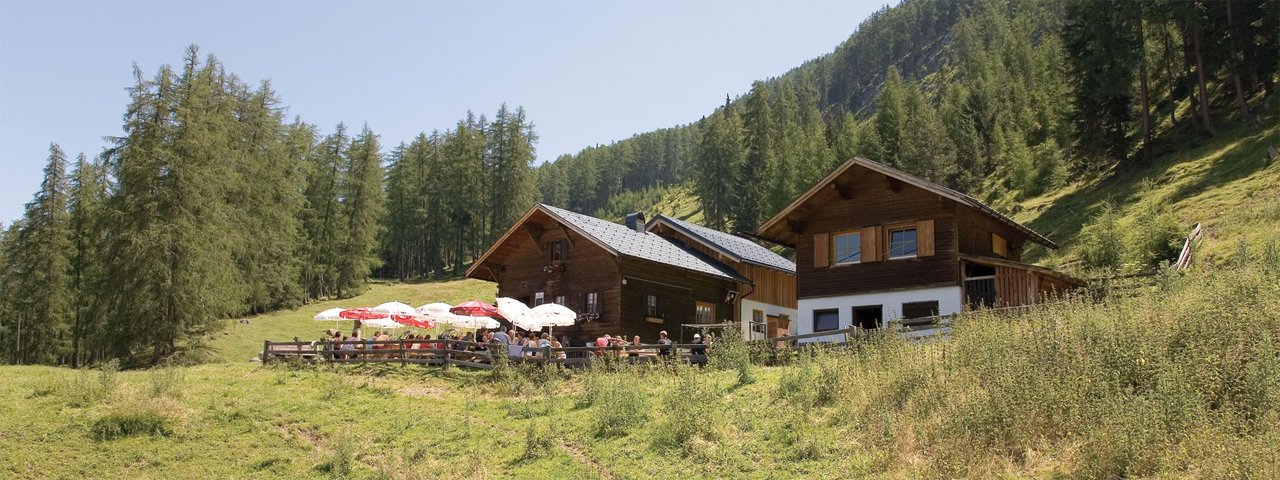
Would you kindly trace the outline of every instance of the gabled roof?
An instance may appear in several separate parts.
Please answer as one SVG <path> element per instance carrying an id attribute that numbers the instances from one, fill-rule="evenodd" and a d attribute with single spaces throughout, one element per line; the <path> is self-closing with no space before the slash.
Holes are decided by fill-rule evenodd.
<path id="1" fill-rule="evenodd" d="M 973 208 L 998 220 L 1027 235 L 1029 239 L 1051 248 L 1058 248 L 1058 245 L 1046 237 L 1017 222 L 987 205 L 965 194 L 938 184 L 911 175 L 894 168 L 860 157 L 852 157 L 759 227 L 755 234 L 767 239 L 765 232 L 781 222 L 798 207 L 806 203 L 812 197 L 856 165 L 936 194 L 942 197 Z"/>
<path id="2" fill-rule="evenodd" d="M 788 273 L 794 274 L 796 269 L 795 263 L 750 240 L 731 234 L 663 215 L 658 215 L 650 221 L 646 229 L 650 229 L 659 224 L 663 224 L 738 262 L 747 263 Z"/>
<path id="3" fill-rule="evenodd" d="M 541 212 L 616 256 L 626 256 L 681 268 L 716 277 L 743 283 L 751 283 L 731 268 L 692 249 L 652 233 L 637 231 L 620 224 L 544 204 L 536 204 L 471 266 L 467 273 L 469 277 L 494 254 L 496 250 L 536 212 Z"/>

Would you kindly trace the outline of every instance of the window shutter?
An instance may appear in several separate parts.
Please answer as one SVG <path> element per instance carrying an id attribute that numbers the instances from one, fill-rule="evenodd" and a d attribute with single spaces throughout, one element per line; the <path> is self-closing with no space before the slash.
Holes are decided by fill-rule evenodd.
<path id="1" fill-rule="evenodd" d="M 1008 254 L 1007 241 L 998 234 L 992 233 L 992 252 L 996 255 L 1007 258 Z"/>
<path id="2" fill-rule="evenodd" d="M 830 242 L 828 233 L 814 234 L 814 268 L 824 268 L 830 266 Z"/>
<path id="3" fill-rule="evenodd" d="M 881 259 L 879 243 L 879 226 L 863 227 L 860 232 L 861 250 L 861 262 L 875 262 Z"/>
<path id="4" fill-rule="evenodd" d="M 921 220 L 916 222 L 917 248 L 917 256 L 922 257 L 933 256 L 935 252 L 934 220 L 930 219 L 928 220 Z"/>

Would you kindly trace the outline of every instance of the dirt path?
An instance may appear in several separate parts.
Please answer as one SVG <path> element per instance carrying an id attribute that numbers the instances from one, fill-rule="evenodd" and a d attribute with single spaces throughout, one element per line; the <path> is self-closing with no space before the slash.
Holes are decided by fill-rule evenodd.
<path id="1" fill-rule="evenodd" d="M 583 464 L 588 465 L 603 478 L 610 480 L 616 478 L 610 470 L 599 463 L 586 452 L 584 448 L 577 444 L 567 440 L 560 440 L 560 446 L 567 453 L 577 461 Z"/>

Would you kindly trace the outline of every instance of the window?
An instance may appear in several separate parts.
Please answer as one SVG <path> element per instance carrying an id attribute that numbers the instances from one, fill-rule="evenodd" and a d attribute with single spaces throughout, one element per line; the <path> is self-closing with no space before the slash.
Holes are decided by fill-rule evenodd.
<path id="1" fill-rule="evenodd" d="M 566 252 L 566 241 L 562 240 L 550 242 L 548 250 L 549 252 L 549 261 L 556 262 L 564 260 Z"/>
<path id="2" fill-rule="evenodd" d="M 752 323 L 757 324 L 761 324 L 765 323 L 765 316 L 764 311 L 760 310 L 753 310 L 752 315 Z"/>
<path id="3" fill-rule="evenodd" d="M 646 311 L 647 316 L 652 317 L 659 317 L 658 300 L 658 296 L 649 293 L 646 297 Z"/>
<path id="4" fill-rule="evenodd" d="M 834 236 L 835 265 L 853 264 L 861 262 L 861 237 L 860 233 L 849 233 L 847 234 L 838 234 Z"/>
<path id="5" fill-rule="evenodd" d="M 554 298 L 554 303 L 564 306 L 568 306 L 566 304 L 566 299 L 564 295 L 556 295 Z"/>
<path id="6" fill-rule="evenodd" d="M 913 225 L 912 227 L 891 228 L 888 233 L 889 243 L 889 258 L 891 259 L 915 257 L 917 253 L 916 229 Z"/>
<path id="7" fill-rule="evenodd" d="M 715 305 L 710 303 L 702 302 L 696 302 L 695 319 L 697 324 L 710 324 L 715 322 Z"/>
<path id="8" fill-rule="evenodd" d="M 924 302 L 910 302 L 902 304 L 902 319 L 913 319 L 937 316 L 939 311 L 939 301 L 926 301 Z"/>
<path id="9" fill-rule="evenodd" d="M 838 310 L 831 309 L 829 310 L 815 310 L 813 314 L 813 331 L 817 332 L 835 330 L 839 328 L 839 317 Z"/>
<path id="10" fill-rule="evenodd" d="M 1008 258 L 1008 247 L 1006 239 L 999 235 L 992 233 L 992 253 L 1001 257 Z"/>
<path id="11" fill-rule="evenodd" d="M 882 317 L 882 305 L 871 305 L 869 306 L 856 306 L 852 308 L 853 318 L 853 324 L 864 329 L 873 329 L 877 328 L 881 325 Z"/>
<path id="12" fill-rule="evenodd" d="M 586 298 L 585 307 L 586 313 L 599 314 L 601 313 L 601 305 L 599 292 L 586 293 Z"/>
<path id="13" fill-rule="evenodd" d="M 533 306 L 541 305 L 545 303 L 545 292 L 536 292 L 534 297 Z"/>

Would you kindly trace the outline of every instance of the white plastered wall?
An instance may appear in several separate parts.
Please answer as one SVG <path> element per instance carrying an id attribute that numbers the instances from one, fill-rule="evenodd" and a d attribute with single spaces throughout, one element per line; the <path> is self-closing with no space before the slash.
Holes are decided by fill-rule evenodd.
<path id="1" fill-rule="evenodd" d="M 798 334 L 813 333 L 813 315 L 815 310 L 837 309 L 839 313 L 839 329 L 852 326 L 853 316 L 852 306 L 881 306 L 883 321 L 901 318 L 902 303 L 930 301 L 938 301 L 940 315 L 959 313 L 962 308 L 962 289 L 957 286 L 909 290 L 904 290 L 818 298 L 800 298 L 798 304 L 798 315 L 794 330 Z M 843 336 L 813 338 L 805 341 L 843 341 Z"/>
<path id="2" fill-rule="evenodd" d="M 739 302 L 740 314 L 739 318 L 743 320 L 742 325 L 742 331 L 745 339 L 765 339 L 764 335 L 757 334 L 756 338 L 750 335 L 750 321 L 753 319 L 753 310 L 763 310 L 767 320 L 767 316 L 778 316 L 785 315 L 791 319 L 791 332 L 794 334 L 797 323 L 797 310 L 747 299 L 744 299 Z"/>

